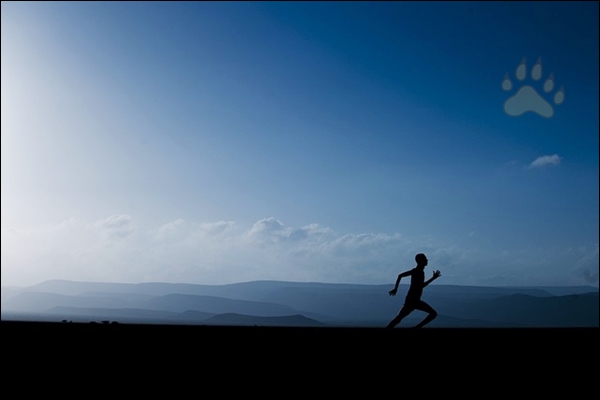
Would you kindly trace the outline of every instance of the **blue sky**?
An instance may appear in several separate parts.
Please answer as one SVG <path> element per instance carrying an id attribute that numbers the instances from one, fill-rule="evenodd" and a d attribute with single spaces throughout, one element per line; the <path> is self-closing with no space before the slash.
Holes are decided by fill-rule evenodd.
<path id="1" fill-rule="evenodd" d="M 199 2 L 79 2 L 2 2 L 2 284 L 30 285 L 48 279 L 222 283 L 261 279 L 393 284 L 397 272 L 413 267 L 416 252 L 426 252 L 432 269 L 440 269 L 444 283 L 490 285 L 598 284 L 598 4 L 594 2 L 380 2 Z M 531 111 L 517 117 L 504 113 L 503 103 L 523 85 L 531 85 L 553 106 L 554 115 L 547 119 Z M 516 68 L 525 56 L 528 77 L 522 82 L 515 78 Z M 532 81 L 529 71 L 541 57 L 542 80 Z M 556 86 L 547 95 L 539 88 L 552 75 Z M 564 87 L 564 103 L 552 104 L 552 95 Z M 501 89 L 506 73 L 514 84 L 510 93 Z"/>

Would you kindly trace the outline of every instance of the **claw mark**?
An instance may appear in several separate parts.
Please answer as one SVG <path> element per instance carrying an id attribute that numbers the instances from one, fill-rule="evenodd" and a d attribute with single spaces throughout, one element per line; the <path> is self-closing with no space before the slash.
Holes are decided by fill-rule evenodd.
<path id="1" fill-rule="evenodd" d="M 509 78 L 508 72 L 507 72 L 504 79 L 502 83 L 502 88 L 504 91 L 508 91 L 512 89 L 512 83 Z"/>
<path id="2" fill-rule="evenodd" d="M 541 61 L 541 57 L 539 57 L 537 62 L 532 69 L 531 74 L 532 78 L 536 81 L 537 81 L 541 78 L 542 74 L 542 68 Z"/>
<path id="3" fill-rule="evenodd" d="M 543 88 L 546 93 L 548 93 L 553 90 L 554 86 L 554 77 L 552 72 L 549 77 L 544 84 Z"/>
<path id="4" fill-rule="evenodd" d="M 559 105 L 563 103 L 565 98 L 564 90 L 564 86 L 561 85 L 561 88 L 557 92 L 554 97 L 554 100 L 555 104 Z"/>
<path id="5" fill-rule="evenodd" d="M 518 66 L 516 70 L 516 75 L 517 79 L 521 81 L 525 79 L 526 73 L 526 58 L 524 57 L 521 62 Z"/>

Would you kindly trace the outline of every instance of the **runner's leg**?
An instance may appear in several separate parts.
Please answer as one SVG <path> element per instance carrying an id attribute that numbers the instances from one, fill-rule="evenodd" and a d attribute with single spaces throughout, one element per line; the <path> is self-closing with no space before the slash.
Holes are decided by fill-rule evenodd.
<path id="1" fill-rule="evenodd" d="M 416 328 L 420 328 L 431 322 L 432 320 L 436 318 L 438 314 L 437 313 L 430 305 L 423 301 L 419 301 L 415 308 L 415 309 L 426 312 L 429 314 L 424 320 L 414 327 Z"/>
<path id="2" fill-rule="evenodd" d="M 397 316 L 388 324 L 387 328 L 393 328 L 404 318 L 412 312 L 415 308 L 412 306 L 408 306 L 405 304 L 399 312 Z"/>

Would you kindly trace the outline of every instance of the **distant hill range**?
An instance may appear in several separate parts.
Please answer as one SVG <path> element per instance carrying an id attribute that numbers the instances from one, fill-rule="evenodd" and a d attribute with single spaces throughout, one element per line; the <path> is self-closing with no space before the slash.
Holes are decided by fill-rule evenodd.
<path id="1" fill-rule="evenodd" d="M 154 283 L 129 284 L 80 282 L 55 280 L 28 287 L 2 287 L 2 320 L 71 321 L 75 322 L 114 321 L 122 323 L 145 323 L 191 325 L 288 326 L 294 327 L 315 326 L 384 327 L 396 314 L 402 305 L 408 285 L 401 285 L 397 297 L 387 295 L 392 285 L 369 285 L 260 281 L 221 285 L 209 285 Z M 598 288 L 591 286 L 563 287 L 488 287 L 445 285 L 430 285 L 422 297 L 438 311 L 439 317 L 427 327 L 599 327 L 599 305 Z M 425 316 L 416 310 L 398 326 L 411 327 Z"/>

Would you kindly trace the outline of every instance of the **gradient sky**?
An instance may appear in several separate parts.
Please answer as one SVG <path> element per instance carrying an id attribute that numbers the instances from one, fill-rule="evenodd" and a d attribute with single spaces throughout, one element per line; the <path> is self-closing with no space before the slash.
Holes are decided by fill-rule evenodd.
<path id="1" fill-rule="evenodd" d="M 441 284 L 508 285 L 598 285 L 599 201 L 598 2 L 369 2 L 130 2 L 2 2 L 1 17 L 1 164 L 1 285 L 32 285 L 48 279 L 123 282 L 161 281 L 217 284 L 264 279 L 376 284 L 393 283 L 398 273 L 413 267 L 415 253 L 426 252 L 430 270 L 442 270 Z M 502 104 L 525 83 L 537 88 L 551 75 L 556 83 L 547 100 L 562 86 L 566 97 L 550 119 L 528 112 L 518 117 L 506 115 Z M 523 83 L 515 79 L 515 69 L 525 56 L 528 76 Z M 543 79 L 533 82 L 528 73 L 541 56 Z M 501 90 L 506 73 L 514 84 L 511 93 Z"/>

